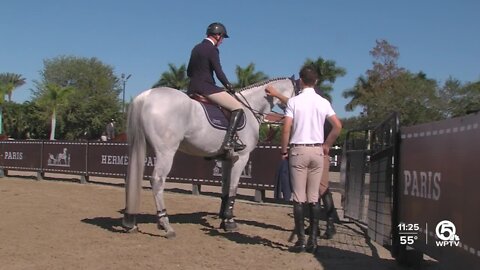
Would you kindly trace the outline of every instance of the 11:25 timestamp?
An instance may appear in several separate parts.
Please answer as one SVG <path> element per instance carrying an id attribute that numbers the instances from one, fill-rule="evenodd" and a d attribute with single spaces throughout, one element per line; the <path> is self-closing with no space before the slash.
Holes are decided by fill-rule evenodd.
<path id="1" fill-rule="evenodd" d="M 420 228 L 418 223 L 401 223 L 397 225 L 399 231 L 402 232 L 418 232 Z"/>

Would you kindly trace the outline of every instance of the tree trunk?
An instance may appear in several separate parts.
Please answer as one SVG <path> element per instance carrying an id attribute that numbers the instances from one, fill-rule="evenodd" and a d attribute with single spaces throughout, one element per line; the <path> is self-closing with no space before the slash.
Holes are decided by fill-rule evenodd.
<path id="1" fill-rule="evenodd" d="M 3 134 L 3 106 L 0 106 L 0 134 Z"/>
<path id="2" fill-rule="evenodd" d="M 56 120 L 56 111 L 54 108 L 52 113 L 51 120 L 51 127 L 50 140 L 55 140 L 55 136 Z"/>

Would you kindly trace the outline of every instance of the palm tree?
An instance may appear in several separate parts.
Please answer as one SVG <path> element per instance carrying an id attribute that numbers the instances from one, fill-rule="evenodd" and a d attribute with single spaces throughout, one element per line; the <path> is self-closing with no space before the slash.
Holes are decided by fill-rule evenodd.
<path id="1" fill-rule="evenodd" d="M 189 80 L 186 73 L 186 66 L 185 64 L 181 65 L 178 69 L 174 64 L 169 64 L 169 71 L 164 72 L 161 74 L 161 78 L 151 87 L 154 88 L 164 86 L 184 91 L 188 88 Z"/>
<path id="2" fill-rule="evenodd" d="M 45 85 L 44 93 L 37 102 L 38 102 L 39 106 L 46 108 L 50 114 L 51 124 L 50 140 L 55 140 L 56 118 L 56 113 L 58 108 L 63 105 L 68 101 L 68 97 L 70 93 L 75 89 L 71 87 L 61 87 L 56 84 L 50 83 Z"/>
<path id="3" fill-rule="evenodd" d="M 25 80 L 21 75 L 13 73 L 1 73 L 0 76 L 0 134 L 3 134 L 3 104 L 5 100 L 5 95 L 8 95 L 8 100 L 11 101 L 11 96 L 13 91 L 18 87 L 24 84 Z"/>
<path id="4" fill-rule="evenodd" d="M 370 81 L 363 76 L 360 76 L 357 80 L 353 88 L 347 90 L 342 93 L 343 98 L 351 98 L 350 102 L 345 105 L 345 109 L 348 111 L 352 111 L 358 106 L 364 106 L 364 110 L 363 113 L 367 113 L 367 105 L 365 102 L 366 96 L 369 91 L 371 91 Z"/>
<path id="5" fill-rule="evenodd" d="M 319 75 L 319 79 L 316 85 L 324 94 L 324 97 L 331 101 L 331 97 L 330 93 L 333 89 L 332 85 L 338 77 L 346 76 L 346 70 L 341 67 L 337 67 L 335 61 L 331 60 L 324 60 L 321 56 L 316 60 L 307 59 L 303 65 L 310 65 L 314 67 Z M 324 84 L 328 81 L 331 84 Z"/>
<path id="6" fill-rule="evenodd" d="M 238 83 L 234 87 L 241 88 L 242 88 L 255 83 L 268 79 L 268 76 L 262 72 L 255 72 L 255 66 L 252 62 L 245 68 L 241 68 L 241 67 L 237 65 L 235 72 L 237 76 Z"/>
<path id="7" fill-rule="evenodd" d="M 26 79 L 21 76 L 23 75 L 12 73 L 1 73 L 0 76 L 0 83 L 7 86 L 6 87 L 5 92 L 4 94 L 8 95 L 8 101 L 11 101 L 12 92 L 17 88 L 23 85 L 24 84 Z"/>
<path id="8" fill-rule="evenodd" d="M 3 105 L 5 101 L 5 96 L 9 87 L 9 85 L 2 82 L 0 82 L 0 134 L 3 134 Z"/>

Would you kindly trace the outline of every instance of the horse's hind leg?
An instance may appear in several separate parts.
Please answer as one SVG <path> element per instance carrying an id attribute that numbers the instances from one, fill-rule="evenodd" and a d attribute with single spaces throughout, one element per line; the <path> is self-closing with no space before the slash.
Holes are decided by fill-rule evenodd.
<path id="1" fill-rule="evenodd" d="M 157 159 L 151 180 L 151 184 L 156 206 L 157 212 L 157 222 L 159 229 L 164 229 L 166 233 L 166 238 L 172 238 L 176 236 L 176 234 L 169 222 L 166 208 L 164 200 L 164 191 L 166 179 L 169 172 L 171 168 L 173 161 L 174 153 L 166 155 L 157 153 Z"/>

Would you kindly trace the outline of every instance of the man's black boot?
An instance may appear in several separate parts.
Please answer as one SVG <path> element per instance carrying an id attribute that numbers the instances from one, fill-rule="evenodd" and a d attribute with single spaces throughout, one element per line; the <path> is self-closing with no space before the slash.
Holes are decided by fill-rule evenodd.
<path id="1" fill-rule="evenodd" d="M 293 210 L 295 227 L 295 231 L 297 235 L 297 241 L 293 246 L 289 248 L 289 251 L 297 253 L 304 252 L 305 250 L 305 237 L 304 216 L 304 204 L 302 203 L 294 202 L 293 205 Z"/>
<path id="2" fill-rule="evenodd" d="M 306 251 L 310 253 L 315 253 L 317 249 L 318 245 L 317 243 L 318 231 L 319 223 L 320 209 L 320 205 L 317 201 L 316 203 L 310 203 L 308 204 L 310 211 L 310 234 L 307 243 L 306 247 Z"/>
<path id="3" fill-rule="evenodd" d="M 334 214 L 335 212 L 333 199 L 332 194 L 328 188 L 325 193 L 322 197 L 322 199 L 326 213 L 326 219 L 327 221 L 326 230 L 322 238 L 327 239 L 332 239 L 334 234 L 336 233 L 336 231 L 334 223 Z"/>

